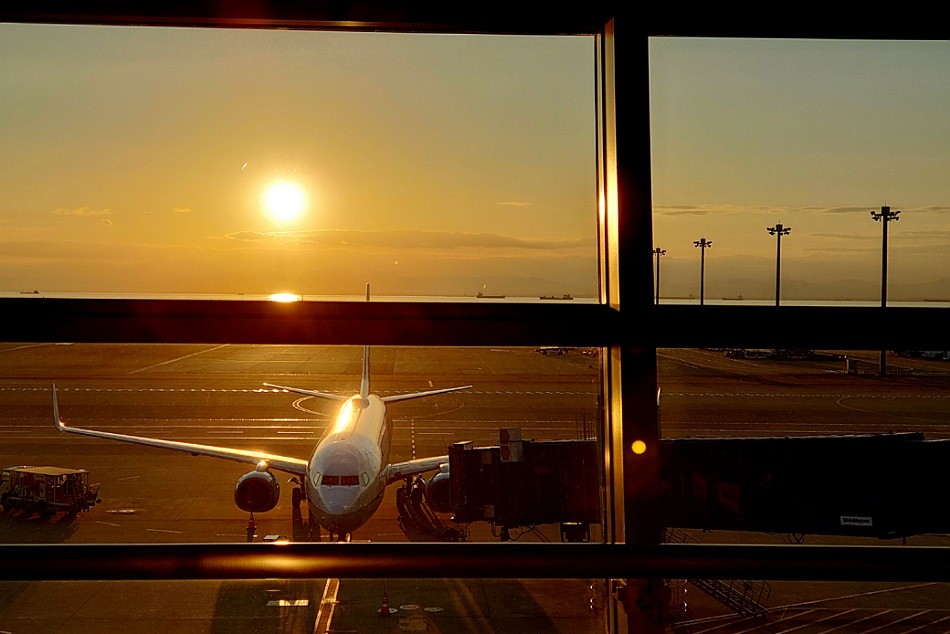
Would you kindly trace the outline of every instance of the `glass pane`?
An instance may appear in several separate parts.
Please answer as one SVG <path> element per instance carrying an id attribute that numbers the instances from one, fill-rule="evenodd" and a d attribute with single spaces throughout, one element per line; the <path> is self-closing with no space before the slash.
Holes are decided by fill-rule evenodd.
<path id="1" fill-rule="evenodd" d="M 661 302 L 773 303 L 779 278 L 781 303 L 860 302 L 873 305 L 881 302 L 882 251 L 887 252 L 889 284 L 887 300 L 894 305 L 927 301 L 950 305 L 950 251 L 948 247 L 950 186 L 945 176 L 950 168 L 950 119 L 939 114 L 950 97 L 950 43 L 943 41 L 882 41 L 655 38 L 650 40 L 654 245 L 667 253 L 659 260 Z M 889 221 L 871 219 L 886 207 Z M 711 247 L 693 246 L 704 239 Z"/>
<path id="2" fill-rule="evenodd" d="M 779 545 L 950 546 L 950 516 L 933 495 L 945 487 L 950 415 L 950 367 L 943 352 L 887 352 L 885 377 L 880 376 L 880 352 L 847 350 L 770 350 L 659 349 L 658 376 L 662 391 L 660 411 L 669 542 Z M 820 627 L 822 631 L 937 631 L 947 623 L 947 584 L 919 583 L 797 582 L 755 579 L 670 580 L 672 621 L 693 631 L 750 632 Z M 755 629 L 747 619 L 767 608 L 766 624 Z"/>
<path id="3" fill-rule="evenodd" d="M 365 580 L 334 579 L 288 580 L 275 579 L 264 581 L 77 582 L 0 583 L 0 622 L 7 631 L 39 631 L 104 632 L 108 631 L 147 632 L 162 630 L 185 632 L 254 632 L 275 631 L 298 634 L 350 631 L 396 632 L 403 631 L 453 632 L 570 631 L 583 634 L 604 632 L 606 627 L 604 582 L 580 580 L 519 580 L 495 579 L 421 580 L 417 579 Z M 380 615 L 385 607 L 389 615 Z"/>
<path id="4" fill-rule="evenodd" d="M 251 540 L 486 541 L 602 541 L 601 361 L 599 349 L 555 348 L 460 348 L 197 345 L 3 344 L 0 348 L 0 377 L 6 405 L 0 415 L 0 468 L 22 467 L 3 471 L 4 522 L 0 522 L 0 543 L 60 543 L 230 542 Z M 59 433 L 53 425 L 53 382 L 60 420 L 75 433 Z M 74 483 L 53 485 L 51 477 L 70 477 Z M 368 369 L 365 393 L 361 391 L 364 360 Z"/>
<path id="5" fill-rule="evenodd" d="M 521 37 L 239 29 L 167 28 L 0 24 L 0 109 L 3 113 L 0 217 L 6 239 L 0 290 L 11 295 L 144 294 L 259 297 L 281 292 L 312 298 L 361 296 L 367 282 L 378 297 L 453 297 L 476 301 L 476 293 L 539 301 L 540 296 L 598 298 L 593 36 Z"/>

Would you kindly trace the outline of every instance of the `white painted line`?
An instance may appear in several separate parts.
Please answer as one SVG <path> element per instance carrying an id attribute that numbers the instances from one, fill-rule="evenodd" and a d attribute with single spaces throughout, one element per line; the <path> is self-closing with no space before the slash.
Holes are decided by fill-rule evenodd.
<path id="1" fill-rule="evenodd" d="M 330 630 L 333 614 L 338 603 L 337 598 L 340 583 L 340 579 L 328 579 L 321 600 L 313 630 L 313 634 L 328 634 Z"/>
<path id="2" fill-rule="evenodd" d="M 859 629 L 851 629 L 857 624 L 862 622 L 893 611 L 889 609 L 885 609 L 871 614 L 862 618 L 836 627 L 828 630 L 824 630 L 821 634 L 827 634 L 841 629 L 846 628 L 850 631 L 859 631 L 864 632 L 867 630 Z"/>
<path id="3" fill-rule="evenodd" d="M 153 532 L 165 533 L 174 534 L 182 534 L 182 531 L 178 531 L 161 529 L 154 529 L 148 528 L 150 529 L 146 529 L 146 531 Z"/>
<path id="4" fill-rule="evenodd" d="M 890 628 L 897 624 L 924 614 L 930 610 L 922 610 L 907 616 L 901 618 L 871 629 L 863 630 L 864 634 L 886 628 Z"/>
<path id="5" fill-rule="evenodd" d="M 189 358 L 217 350 L 225 347 L 229 344 L 223 344 L 218 346 L 179 357 L 131 371 L 127 374 L 134 374 L 177 362 Z"/>
<path id="6" fill-rule="evenodd" d="M 930 628 L 949 619 L 950 619 L 950 615 L 949 615 L 929 623 L 924 624 L 906 631 L 902 634 L 909 634 L 916 631 L 926 628 Z"/>

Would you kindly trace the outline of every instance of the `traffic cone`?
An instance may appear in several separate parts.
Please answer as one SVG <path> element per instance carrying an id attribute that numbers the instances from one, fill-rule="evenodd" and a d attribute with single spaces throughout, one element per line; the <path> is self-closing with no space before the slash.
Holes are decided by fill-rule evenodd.
<path id="1" fill-rule="evenodd" d="M 397 610 L 390 608 L 389 604 L 388 595 L 384 593 L 382 605 L 380 609 L 378 610 L 378 614 L 383 617 L 387 617 L 396 612 Z"/>

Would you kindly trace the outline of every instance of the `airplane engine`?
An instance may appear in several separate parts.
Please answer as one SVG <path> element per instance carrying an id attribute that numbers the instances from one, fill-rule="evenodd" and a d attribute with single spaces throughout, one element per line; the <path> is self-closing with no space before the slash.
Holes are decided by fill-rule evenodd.
<path id="1" fill-rule="evenodd" d="M 426 500 L 433 511 L 443 513 L 447 513 L 452 512 L 451 489 L 451 483 L 448 463 L 440 466 L 440 472 L 432 477 L 427 483 L 425 491 Z"/>
<path id="2" fill-rule="evenodd" d="M 245 474 L 237 482 L 234 493 L 234 499 L 236 504 L 241 510 L 254 513 L 266 512 L 274 508 L 279 501 L 279 483 L 277 477 L 267 471 L 256 470 Z"/>

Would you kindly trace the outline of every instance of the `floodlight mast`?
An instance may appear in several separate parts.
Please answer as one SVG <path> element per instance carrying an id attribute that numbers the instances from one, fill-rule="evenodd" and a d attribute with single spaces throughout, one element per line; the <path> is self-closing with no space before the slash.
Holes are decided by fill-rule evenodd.
<path id="1" fill-rule="evenodd" d="M 712 246 L 712 242 L 707 240 L 705 237 L 701 237 L 700 239 L 694 242 L 694 246 L 701 249 L 701 268 L 700 291 L 700 306 L 704 305 L 704 268 L 705 250 Z"/>
<path id="2" fill-rule="evenodd" d="M 652 253 L 654 254 L 655 258 L 655 304 L 660 304 L 660 257 L 666 254 L 666 250 L 658 247 L 653 249 Z"/>
<path id="3" fill-rule="evenodd" d="M 781 223 L 777 223 L 774 227 L 766 227 L 770 235 L 775 235 L 777 239 L 776 272 L 775 306 L 780 306 L 780 270 L 781 248 L 781 239 L 782 235 L 787 235 L 791 232 L 791 227 L 784 227 Z"/>
<path id="4" fill-rule="evenodd" d="M 887 265 L 888 243 L 888 222 L 899 220 L 900 209 L 892 211 L 889 206 L 884 205 L 879 212 L 871 211 L 870 214 L 874 221 L 878 221 L 882 222 L 882 263 L 881 286 L 881 309 L 886 308 L 887 294 Z M 880 376 L 886 376 L 886 349 L 882 348 L 880 355 Z"/>

